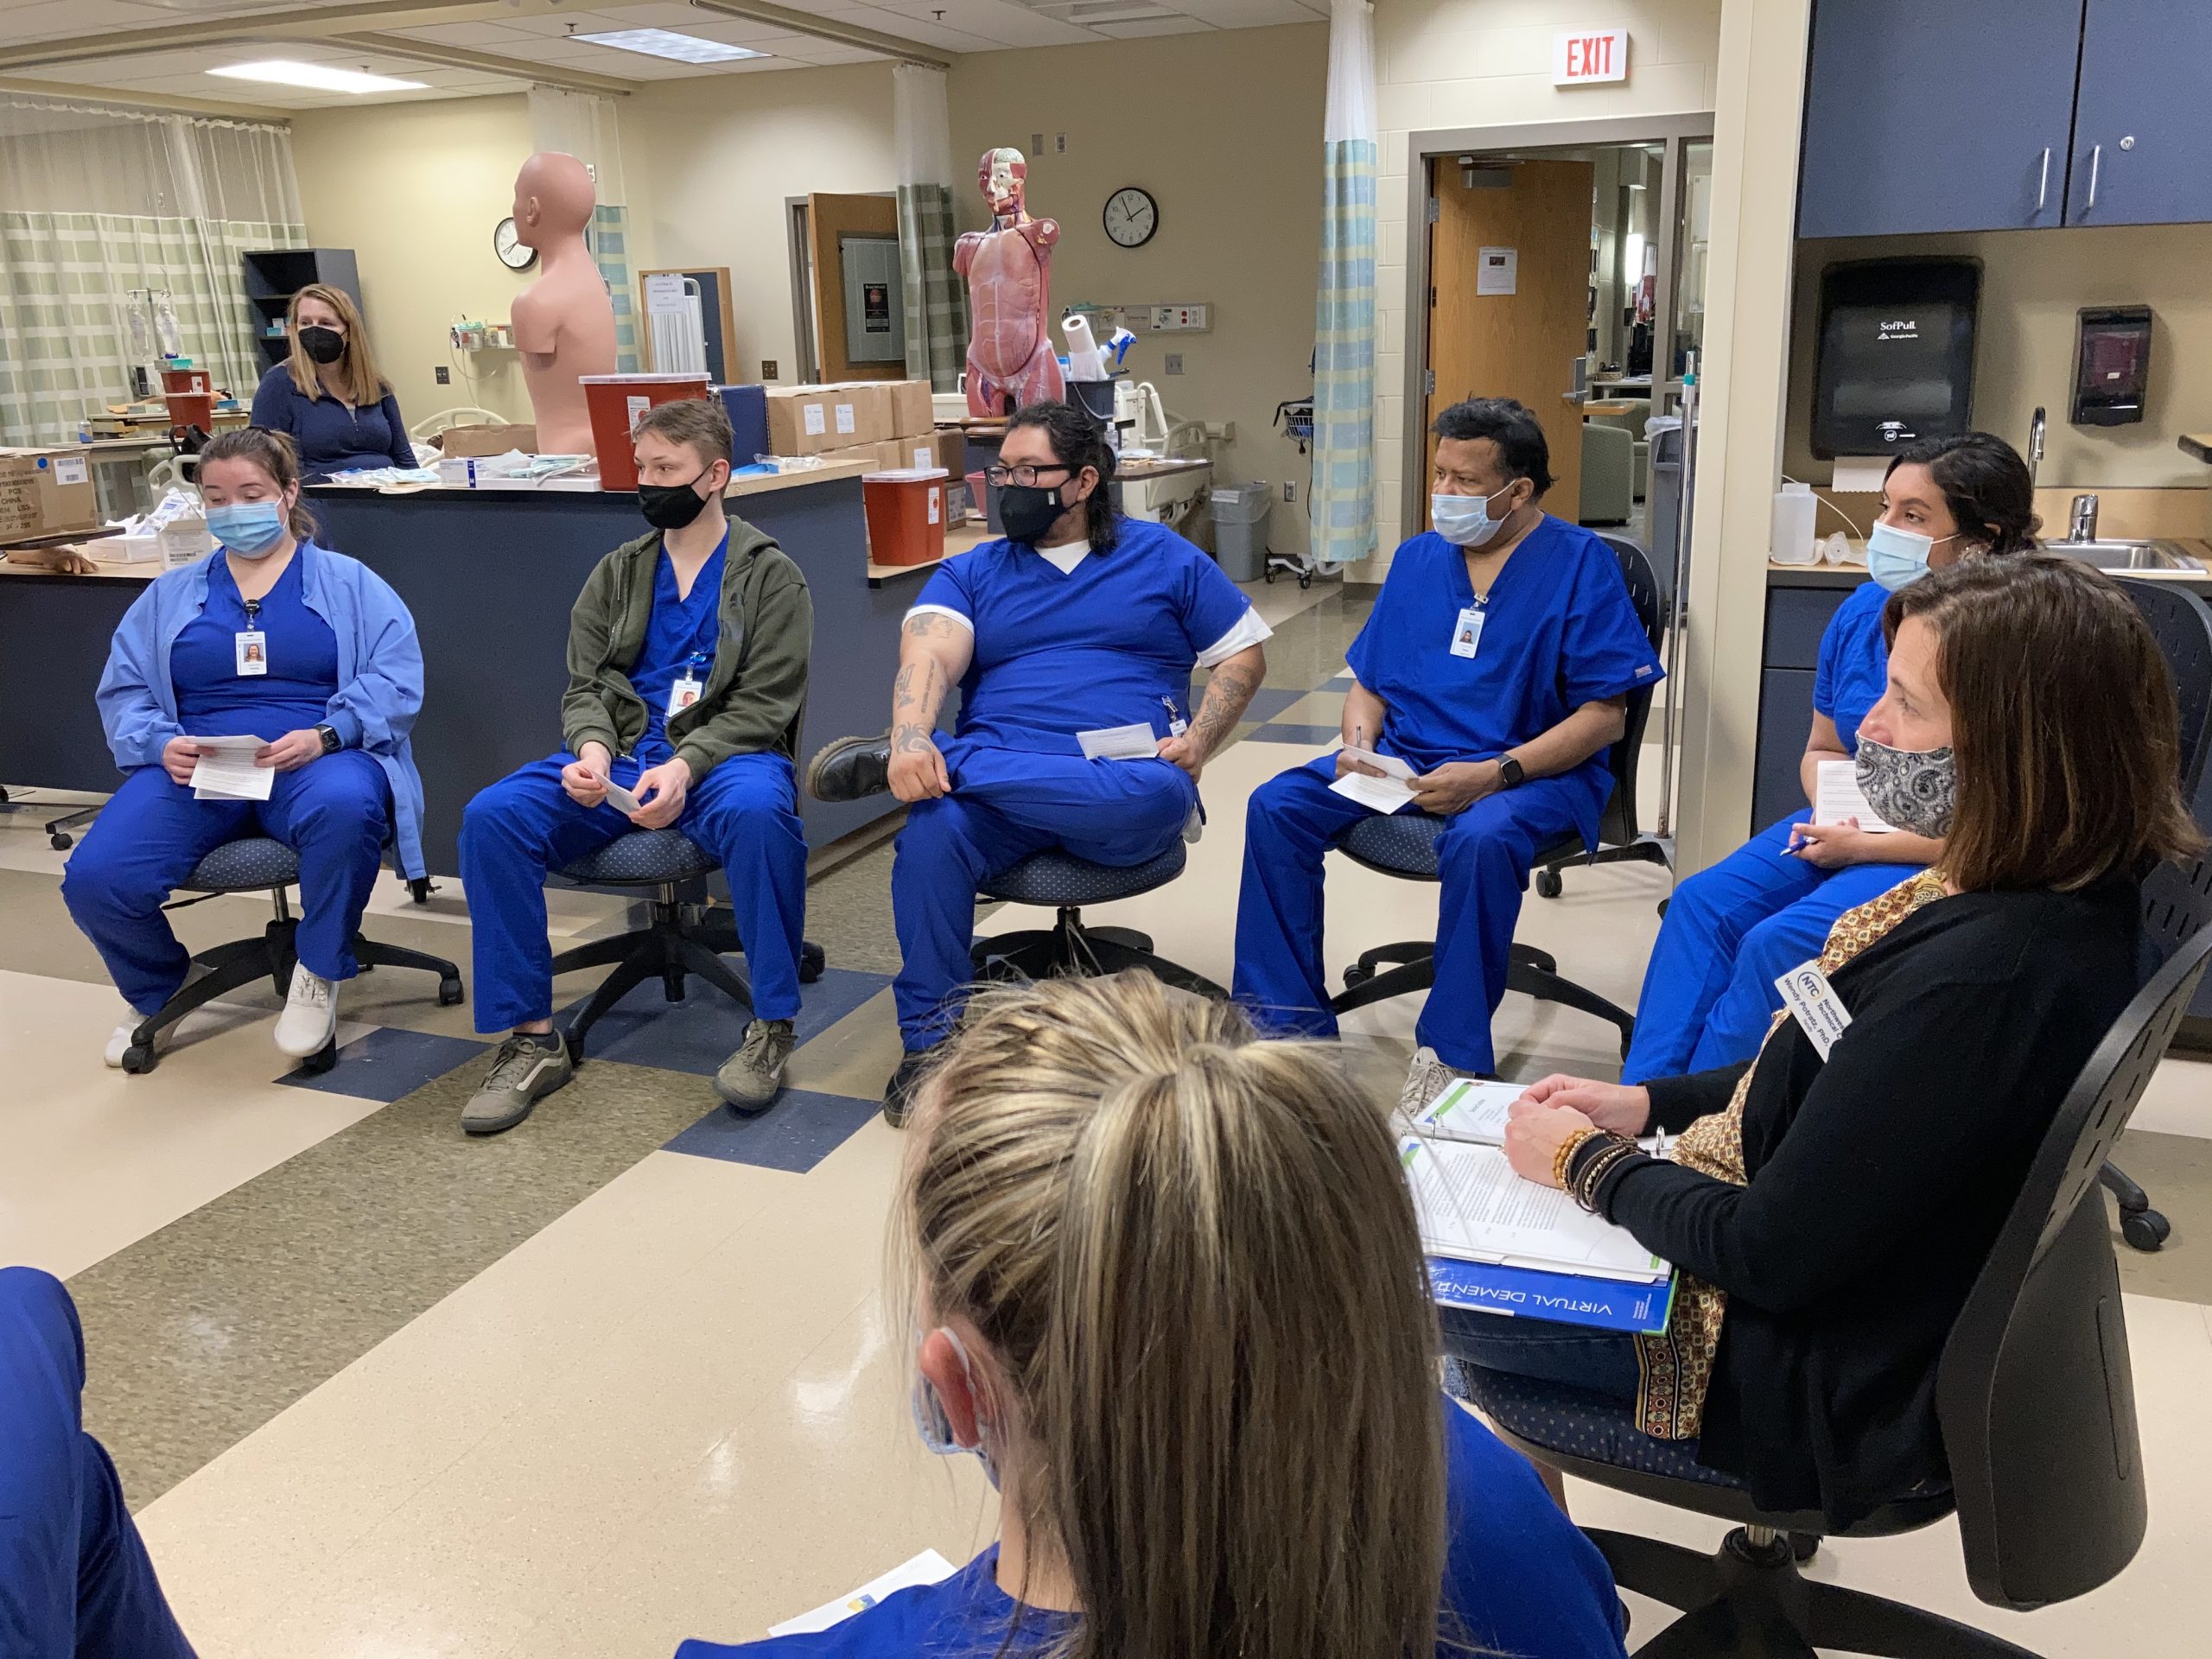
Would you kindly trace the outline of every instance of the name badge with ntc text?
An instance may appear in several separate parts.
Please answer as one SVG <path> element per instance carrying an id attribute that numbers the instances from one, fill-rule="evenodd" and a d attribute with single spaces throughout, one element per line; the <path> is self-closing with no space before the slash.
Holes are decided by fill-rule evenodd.
<path id="1" fill-rule="evenodd" d="M 1454 625 L 1450 652 L 1457 658 L 1473 658 L 1476 655 L 1486 613 L 1480 606 L 1470 606 L 1460 612 Z"/>
<path id="2" fill-rule="evenodd" d="M 236 673 L 240 677 L 264 676 L 268 673 L 267 636 L 264 632 L 255 630 L 238 631 L 234 636 L 236 656 Z"/>
<path id="3" fill-rule="evenodd" d="M 1835 1042 L 1851 1023 L 1851 1016 L 1828 980 L 1815 963 L 1807 963 L 1779 977 L 1775 983 L 1785 1004 L 1823 1061 L 1827 1058 Z"/>

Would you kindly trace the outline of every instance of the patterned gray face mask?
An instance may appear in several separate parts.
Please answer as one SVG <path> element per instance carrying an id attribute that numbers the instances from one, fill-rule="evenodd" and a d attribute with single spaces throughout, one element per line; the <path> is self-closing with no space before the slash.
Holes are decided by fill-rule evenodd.
<path id="1" fill-rule="evenodd" d="M 1882 744 L 1860 732 L 1856 750 L 1856 779 L 1861 791 L 1872 810 L 1894 828 L 1937 840 L 1947 836 L 1951 826 L 1955 800 L 1955 774 L 1953 749 L 1948 747 L 1925 751 L 1897 750 Z"/>

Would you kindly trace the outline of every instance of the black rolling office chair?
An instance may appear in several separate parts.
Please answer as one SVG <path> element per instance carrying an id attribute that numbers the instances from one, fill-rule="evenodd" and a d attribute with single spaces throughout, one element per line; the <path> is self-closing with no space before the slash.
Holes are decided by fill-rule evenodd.
<path id="1" fill-rule="evenodd" d="M 970 951 L 978 979 L 1033 979 L 1056 976 L 1098 976 L 1140 967 L 1172 986 L 1217 1000 L 1227 1000 L 1228 992 L 1205 977 L 1154 953 L 1152 938 L 1130 928 L 1087 926 L 1081 918 L 1080 906 L 1130 897 L 1163 887 L 1182 874 L 1186 860 L 1185 842 L 1179 840 L 1166 852 L 1141 865 L 1117 868 L 1090 863 L 1057 849 L 1032 855 L 981 884 L 983 895 L 997 900 L 1055 906 L 1058 917 L 1053 927 L 977 938 Z"/>
<path id="2" fill-rule="evenodd" d="M 1555 898 L 1561 888 L 1558 871 L 1570 862 L 1666 861 L 1661 843 L 1641 836 L 1637 819 L 1636 779 L 1654 690 L 1644 687 L 1628 695 L 1624 736 L 1612 746 L 1608 761 L 1614 784 L 1600 820 L 1599 848 L 1592 854 L 1573 831 L 1539 851 L 1535 861 L 1538 892 Z M 1356 823 L 1338 849 L 1357 865 L 1401 879 L 1433 881 L 1439 878 L 1435 842 L 1448 821 L 1437 816 L 1407 811 L 1376 815 Z M 1344 973 L 1345 990 L 1332 1001 L 1338 1014 L 1433 986 L 1433 941 L 1412 941 L 1368 950 Z M 1635 1022 L 1630 1012 L 1559 975 L 1554 957 L 1517 941 L 1512 947 L 1507 989 L 1573 1007 L 1611 1022 L 1620 1030 L 1623 1055 L 1626 1055 Z M 1656 580 L 1643 548 L 1626 537 L 1607 536 L 1656 658 L 1665 626 Z"/>
<path id="3" fill-rule="evenodd" d="M 752 1006 L 749 980 L 723 958 L 742 950 L 732 914 L 711 906 L 705 880 L 719 868 L 716 860 L 678 830 L 631 830 L 601 849 L 562 868 L 560 877 L 583 887 L 653 889 L 645 925 L 620 934 L 589 941 L 559 955 L 551 964 L 554 976 L 599 965 L 613 967 L 566 1028 L 565 1038 L 572 1060 L 582 1060 L 592 1027 L 635 986 L 658 976 L 669 1003 L 684 1000 L 687 976 L 695 975 L 714 984 L 749 1011 Z M 802 984 L 818 981 L 827 963 L 823 947 L 808 941 L 802 944 L 799 975 Z"/>
<path id="4" fill-rule="evenodd" d="M 2170 585 L 2124 578 L 2121 583 L 2150 626 L 2169 662 L 2175 683 L 2179 726 L 2182 795 L 2184 801 L 2194 801 L 2212 745 L 2212 610 L 2189 593 Z M 2171 1233 L 2169 1218 L 2152 1207 L 2145 1190 L 2119 1167 L 2107 1164 L 2101 1173 L 2101 1183 L 2114 1197 L 2125 1242 L 2136 1250 L 2158 1250 Z M 2162 931 L 2158 918 L 2145 918 L 2161 956 L 2177 946 L 2179 937 Z"/>
<path id="5" fill-rule="evenodd" d="M 1936 1408 L 1951 1472 L 1950 1487 L 1903 1495 L 1840 1535 L 1874 1538 L 1917 1529 L 1956 1511 L 1969 1585 L 1984 1603 L 2024 1611 L 2082 1595 L 2113 1579 L 2136 1554 L 2148 1522 L 2117 1267 L 2094 1184 L 2204 974 L 2212 942 L 2212 880 L 2202 864 L 2188 874 L 2170 867 L 2146 886 L 2146 903 L 2173 907 L 2187 939 L 2120 1015 L 2061 1104 L 2021 1193 L 1946 1344 L 1936 1376 Z M 2028 1649 L 1903 1603 L 1802 1578 L 1788 1535 L 1828 1531 L 1820 1514 L 1763 1512 L 1732 1478 L 1698 1464 L 1688 1445 L 1628 1434 L 1635 1467 L 1591 1453 L 1612 1440 L 1624 1408 L 1573 1388 L 1464 1365 L 1469 1391 L 1511 1444 L 1563 1472 L 1669 1505 L 1738 1523 L 1713 1555 L 1633 1535 L 1587 1528 L 1622 1586 L 1684 1611 L 1684 1616 L 1638 1650 L 1638 1659 L 1733 1655 L 1811 1659 L 1815 1647 L 1902 1659 L 2036 1659 Z"/>
<path id="6" fill-rule="evenodd" d="M 249 836 L 226 842 L 204 855 L 181 887 L 187 892 L 209 896 L 268 891 L 275 914 L 262 935 L 230 942 L 195 954 L 192 962 L 207 971 L 188 982 L 159 1011 L 138 1023 L 122 1059 L 122 1070 L 140 1075 L 153 1070 L 158 1060 L 158 1033 L 197 1008 L 266 974 L 280 1000 L 288 995 L 296 958 L 295 938 L 298 924 L 289 907 L 286 890 L 299 880 L 299 860 L 293 849 L 270 837 Z M 438 975 L 440 1005 L 459 1004 L 465 995 L 460 970 L 453 962 L 357 935 L 353 950 L 363 972 L 379 966 L 417 969 Z M 335 1041 L 300 1064 L 310 1075 L 327 1072 L 335 1063 Z M 426 883 L 416 892 L 419 902 L 427 890 Z"/>

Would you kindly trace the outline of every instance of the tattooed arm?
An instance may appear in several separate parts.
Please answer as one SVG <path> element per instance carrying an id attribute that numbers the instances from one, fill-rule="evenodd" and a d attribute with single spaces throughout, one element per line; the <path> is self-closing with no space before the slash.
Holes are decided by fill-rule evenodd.
<path id="1" fill-rule="evenodd" d="M 1189 730 L 1180 736 L 1160 740 L 1159 755 L 1185 769 L 1197 780 L 1208 760 L 1233 730 L 1265 677 L 1265 656 L 1262 645 L 1253 645 L 1219 663 L 1212 669 L 1200 706 Z"/>
<path id="2" fill-rule="evenodd" d="M 888 779 L 895 798 L 908 804 L 947 794 L 952 788 L 944 760 L 932 738 L 945 696 L 968 670 L 973 653 L 973 633 L 964 624 L 941 612 L 925 611 L 908 616 L 902 630 L 900 665 L 894 682 Z"/>

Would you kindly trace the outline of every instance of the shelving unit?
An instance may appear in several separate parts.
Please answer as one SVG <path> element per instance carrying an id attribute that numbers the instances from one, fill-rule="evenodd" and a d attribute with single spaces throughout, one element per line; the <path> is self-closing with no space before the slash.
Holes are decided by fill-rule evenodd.
<path id="1" fill-rule="evenodd" d="M 245 291 L 257 317 L 257 343 L 264 371 L 286 358 L 289 349 L 282 327 L 293 295 L 310 284 L 321 283 L 341 289 L 360 308 L 360 292 L 354 251 L 345 249 L 283 249 L 245 251 L 242 260 Z"/>

